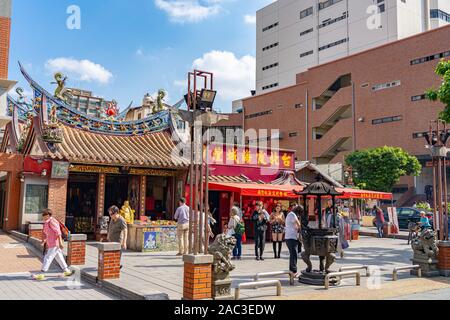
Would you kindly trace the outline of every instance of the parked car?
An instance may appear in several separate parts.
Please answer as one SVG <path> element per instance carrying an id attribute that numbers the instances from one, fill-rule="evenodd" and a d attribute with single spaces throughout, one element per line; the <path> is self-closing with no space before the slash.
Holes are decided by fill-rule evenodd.
<path id="1" fill-rule="evenodd" d="M 418 223 L 420 220 L 420 212 L 423 211 L 416 208 L 407 207 L 403 207 L 405 208 L 397 208 L 397 212 L 399 227 L 402 230 L 408 230 L 408 226 L 410 222 Z M 433 213 L 429 212 L 425 213 L 430 220 L 430 224 L 433 225 Z M 389 221 L 387 210 L 383 210 L 385 221 Z M 373 221 L 374 226 L 376 226 L 375 221 L 375 217 Z"/>

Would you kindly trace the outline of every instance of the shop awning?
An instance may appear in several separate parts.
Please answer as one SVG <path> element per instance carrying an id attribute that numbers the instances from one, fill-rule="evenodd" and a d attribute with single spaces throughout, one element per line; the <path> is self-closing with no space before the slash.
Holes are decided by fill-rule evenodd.
<path id="1" fill-rule="evenodd" d="M 294 194 L 293 190 L 301 192 L 304 188 L 303 186 L 295 185 L 281 185 L 263 184 L 229 183 L 222 183 L 210 182 L 209 185 L 210 190 L 215 191 L 224 191 L 240 193 L 243 196 L 267 197 L 276 198 L 291 198 L 296 199 L 299 197 Z"/>
<path id="2" fill-rule="evenodd" d="M 337 191 L 343 193 L 343 195 L 338 197 L 339 198 L 344 198 L 363 199 L 384 200 L 391 200 L 393 199 L 393 195 L 392 193 L 388 193 L 372 191 L 362 190 L 347 188 L 336 188 Z"/>
<path id="3" fill-rule="evenodd" d="M 209 182 L 209 187 L 211 191 L 224 191 L 240 193 L 243 196 L 267 197 L 276 198 L 289 198 L 296 199 L 300 196 L 294 194 L 293 190 L 300 192 L 303 191 L 304 187 L 297 185 L 282 185 L 241 183 Z M 335 188 L 339 192 L 344 194 L 336 198 L 346 198 L 361 199 L 388 200 L 393 200 L 393 194 L 381 192 L 362 190 L 347 188 Z"/>

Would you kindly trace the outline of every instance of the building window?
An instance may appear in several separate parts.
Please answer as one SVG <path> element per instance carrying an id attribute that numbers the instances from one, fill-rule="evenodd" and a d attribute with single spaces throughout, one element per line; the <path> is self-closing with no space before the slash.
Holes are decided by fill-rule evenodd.
<path id="1" fill-rule="evenodd" d="M 372 91 L 377 91 L 390 88 L 399 86 L 401 85 L 401 81 L 399 80 L 391 82 L 376 85 L 372 87 Z"/>
<path id="2" fill-rule="evenodd" d="M 273 113 L 273 110 L 270 110 L 262 112 L 252 114 L 245 116 L 246 121 L 247 119 L 251 119 L 263 116 L 268 115 Z"/>
<path id="3" fill-rule="evenodd" d="M 416 101 L 424 100 L 426 99 L 426 95 L 424 94 L 420 95 L 413 96 L 411 97 L 411 101 L 415 102 Z"/>
<path id="4" fill-rule="evenodd" d="M 26 184 L 25 203 L 25 214 L 37 214 L 41 213 L 43 209 L 47 208 L 48 204 L 48 185 L 30 184 Z"/>
<path id="5" fill-rule="evenodd" d="M 276 87 L 280 84 L 278 83 L 275 83 L 262 87 L 262 90 L 266 90 L 271 88 Z"/>
<path id="6" fill-rule="evenodd" d="M 327 1 L 319 3 L 318 7 L 320 11 L 321 10 L 322 10 L 333 5 L 342 1 L 343 0 L 327 0 Z"/>
<path id="7" fill-rule="evenodd" d="M 417 133 L 413 133 L 413 139 L 419 139 L 424 138 L 424 132 L 421 132 Z"/>
<path id="8" fill-rule="evenodd" d="M 276 23 L 275 23 L 264 28 L 261 30 L 264 32 L 273 28 L 277 27 L 279 24 L 277 21 Z"/>
<path id="9" fill-rule="evenodd" d="M 268 69 L 270 69 L 278 66 L 279 65 L 278 62 L 264 67 L 261 69 L 264 71 Z"/>
<path id="10" fill-rule="evenodd" d="M 277 47 L 279 44 L 279 42 L 276 42 L 276 43 L 269 45 L 263 48 L 262 47 L 262 51 L 265 51 L 270 49 L 274 47 Z"/>
<path id="11" fill-rule="evenodd" d="M 314 11 L 313 7 L 309 7 L 311 8 L 308 8 L 300 12 L 300 19 L 302 19 L 313 14 Z"/>
<path id="12" fill-rule="evenodd" d="M 298 132 L 291 132 L 290 134 L 289 132 L 289 137 L 293 138 L 291 137 L 297 137 L 298 136 Z"/>
<path id="13" fill-rule="evenodd" d="M 324 22 L 317 27 L 320 29 L 327 26 L 335 23 L 345 19 L 348 17 L 348 12 L 344 12 L 343 15 L 334 19 L 329 19 L 322 21 Z"/>
<path id="14" fill-rule="evenodd" d="M 348 40 L 348 38 L 344 38 L 346 39 L 342 39 L 338 41 L 331 43 L 321 47 L 319 47 L 319 51 L 322 51 L 335 46 L 339 45 L 343 43 L 346 43 Z"/>
<path id="15" fill-rule="evenodd" d="M 441 10 L 437 9 L 431 9 L 430 16 L 433 19 L 439 19 L 444 21 L 448 23 L 450 23 L 450 14 L 447 13 Z"/>
<path id="16" fill-rule="evenodd" d="M 306 52 L 305 52 L 301 54 L 300 53 L 300 58 L 302 58 L 309 55 L 313 54 L 313 50 L 311 50 Z"/>
<path id="17" fill-rule="evenodd" d="M 449 57 L 450 55 L 450 51 L 445 51 L 447 52 L 443 52 L 428 56 L 412 60 L 410 63 L 411 65 L 415 65 L 424 63 L 435 60 L 438 60 L 442 58 Z"/>
<path id="18" fill-rule="evenodd" d="M 310 28 L 310 29 L 304 31 L 300 33 L 300 37 L 310 33 L 314 31 L 314 28 Z"/>
<path id="19" fill-rule="evenodd" d="M 389 117 L 377 119 L 374 119 L 372 122 L 373 125 L 377 125 L 382 124 L 393 122 L 402 121 L 402 116 L 395 116 L 393 117 Z"/>

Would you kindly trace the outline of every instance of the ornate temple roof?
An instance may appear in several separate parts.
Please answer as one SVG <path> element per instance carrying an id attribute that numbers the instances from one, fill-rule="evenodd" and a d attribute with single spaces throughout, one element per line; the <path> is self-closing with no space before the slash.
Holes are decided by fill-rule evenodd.
<path id="1" fill-rule="evenodd" d="M 67 160 L 73 163 L 78 163 L 131 166 L 148 167 L 163 167 L 168 168 L 183 167 L 188 165 L 187 160 L 171 154 L 175 146 L 168 131 L 157 132 L 144 135 L 126 136 L 108 135 L 88 132 L 67 126 L 63 126 L 63 142 L 57 145 L 54 151 L 49 151 L 47 155 L 54 160 Z"/>
<path id="2" fill-rule="evenodd" d="M 179 141 L 178 137 L 174 129 L 174 114 L 169 110 L 164 110 L 148 117 L 137 121 L 122 121 L 120 117 L 105 119 L 96 118 L 83 113 L 73 108 L 60 98 L 51 94 L 33 80 L 25 70 L 20 65 L 21 72 L 29 83 L 34 93 L 32 104 L 26 103 L 19 91 L 19 101 L 8 96 L 8 105 L 12 120 L 8 127 L 6 137 L 0 146 L 3 152 L 17 153 L 40 156 L 56 160 L 68 161 L 75 164 L 105 165 L 114 166 L 176 169 L 188 166 L 188 161 L 173 152 L 176 148 L 174 140 Z"/>

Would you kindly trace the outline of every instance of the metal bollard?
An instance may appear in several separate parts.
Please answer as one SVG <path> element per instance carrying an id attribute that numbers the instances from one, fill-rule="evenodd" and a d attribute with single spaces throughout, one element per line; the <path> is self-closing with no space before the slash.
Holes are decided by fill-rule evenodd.
<path id="1" fill-rule="evenodd" d="M 239 300 L 240 298 L 240 290 L 243 289 L 255 289 L 259 288 L 264 287 L 276 286 L 277 291 L 276 292 L 277 296 L 281 296 L 281 285 L 280 281 L 276 280 L 270 280 L 266 281 L 262 281 L 243 283 L 239 284 L 237 288 L 235 290 L 235 300 Z"/>

